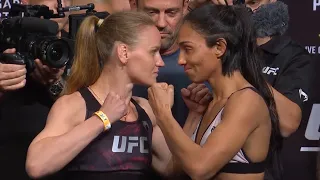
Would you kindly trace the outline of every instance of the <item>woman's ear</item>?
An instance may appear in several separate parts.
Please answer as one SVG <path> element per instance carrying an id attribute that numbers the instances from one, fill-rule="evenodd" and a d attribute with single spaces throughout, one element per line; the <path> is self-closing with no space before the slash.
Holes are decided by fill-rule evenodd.
<path id="1" fill-rule="evenodd" d="M 120 61 L 123 65 L 126 65 L 128 61 L 129 52 L 128 45 L 127 45 L 123 43 L 117 43 L 116 49 L 117 55 Z"/>
<path id="2" fill-rule="evenodd" d="M 220 58 L 225 54 L 227 46 L 227 43 L 225 39 L 223 38 L 219 38 L 216 43 L 216 44 L 213 49 L 215 54 L 218 58 Z"/>

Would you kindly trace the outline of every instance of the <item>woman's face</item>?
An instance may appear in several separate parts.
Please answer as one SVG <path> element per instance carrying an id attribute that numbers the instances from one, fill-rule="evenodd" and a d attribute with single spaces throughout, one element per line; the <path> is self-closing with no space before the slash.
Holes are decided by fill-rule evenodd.
<path id="1" fill-rule="evenodd" d="M 137 38 L 138 43 L 131 49 L 129 54 L 128 61 L 127 66 L 126 64 L 128 74 L 131 79 L 133 83 L 147 86 L 151 86 L 155 82 L 158 75 L 159 69 L 160 67 L 164 66 L 164 63 L 159 52 L 161 44 L 161 38 L 160 34 L 158 30 L 155 26 L 147 26 L 142 29 L 139 34 Z"/>
<path id="2" fill-rule="evenodd" d="M 179 64 L 183 66 L 186 73 L 190 80 L 196 83 L 202 83 L 208 80 L 212 76 L 215 71 L 221 70 L 221 64 L 218 58 L 217 53 L 217 49 L 214 45 L 211 49 L 206 45 L 206 41 L 204 37 L 196 31 L 192 29 L 191 25 L 187 22 L 182 25 L 178 37 L 178 42 L 180 47 Z"/>

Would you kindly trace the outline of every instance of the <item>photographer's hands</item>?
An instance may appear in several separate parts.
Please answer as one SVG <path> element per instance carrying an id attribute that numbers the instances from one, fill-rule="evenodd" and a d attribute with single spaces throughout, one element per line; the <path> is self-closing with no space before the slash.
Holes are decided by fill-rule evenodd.
<path id="1" fill-rule="evenodd" d="M 0 63 L 0 92 L 2 92 L 16 90 L 20 89 L 24 87 L 26 83 L 26 76 L 27 70 L 25 65 L 11 64 L 6 64 Z M 43 85 L 48 86 L 58 81 L 61 77 L 64 72 L 65 67 L 59 69 L 55 68 L 51 68 L 45 65 L 43 65 L 39 59 L 35 59 L 35 68 L 34 72 L 31 73 L 31 77 L 37 82 L 41 83 Z M 16 53 L 16 49 L 8 49 L 3 52 L 6 53 L 11 54 Z"/>
<path id="2" fill-rule="evenodd" d="M 26 83 L 26 75 L 27 71 L 25 67 L 25 65 L 9 64 L 4 64 L 0 63 L 0 92 L 10 91 L 19 89 L 24 87 Z M 3 53 L 14 53 L 17 51 L 14 49 L 8 49 Z"/>
<path id="3" fill-rule="evenodd" d="M 61 77 L 64 72 L 65 67 L 63 67 L 59 69 L 55 68 L 51 68 L 46 65 L 42 64 L 42 62 L 38 59 L 36 59 L 35 62 L 36 67 L 34 71 L 34 72 L 31 73 L 31 77 L 36 81 L 46 86 L 50 85 L 58 81 Z"/>

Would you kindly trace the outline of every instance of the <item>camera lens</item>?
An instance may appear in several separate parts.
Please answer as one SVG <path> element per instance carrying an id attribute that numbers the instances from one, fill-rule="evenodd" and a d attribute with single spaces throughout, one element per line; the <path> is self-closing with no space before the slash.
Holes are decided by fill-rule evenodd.
<path id="1" fill-rule="evenodd" d="M 55 37 L 42 37 L 36 41 L 32 41 L 29 46 L 30 48 L 31 46 L 32 51 L 31 51 L 34 58 L 39 58 L 42 62 L 44 64 L 48 65 L 49 67 L 56 68 L 60 68 L 66 65 L 69 60 L 69 56 L 70 50 L 69 45 L 65 40 L 59 39 Z"/>
<path id="2" fill-rule="evenodd" d="M 59 39 L 49 42 L 46 47 L 43 47 L 43 51 L 45 48 L 45 54 L 42 55 L 45 56 L 46 62 L 46 63 L 52 67 L 59 68 L 63 67 L 68 62 L 69 58 L 69 48 L 68 43 L 62 40 Z"/>
<path id="3" fill-rule="evenodd" d="M 48 49 L 47 56 L 50 57 L 51 60 L 55 62 L 59 61 L 63 56 L 63 48 L 56 43 L 54 44 L 49 48 L 51 49 Z"/>

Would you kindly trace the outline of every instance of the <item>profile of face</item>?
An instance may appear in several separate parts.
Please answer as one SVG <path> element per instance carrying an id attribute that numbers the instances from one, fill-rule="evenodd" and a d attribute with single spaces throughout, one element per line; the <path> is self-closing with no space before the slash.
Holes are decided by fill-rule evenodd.
<path id="1" fill-rule="evenodd" d="M 160 34 L 155 26 L 146 26 L 141 30 L 137 38 L 137 42 L 133 47 L 129 47 L 125 49 L 127 47 L 118 47 L 118 52 L 120 61 L 125 64 L 126 70 L 130 79 L 131 79 L 134 84 L 138 84 L 146 86 L 150 86 L 155 83 L 157 78 L 160 67 L 164 66 L 164 63 L 159 52 L 161 44 L 160 40 L 161 40 Z M 122 55 L 121 52 L 125 52 Z"/>
<path id="2" fill-rule="evenodd" d="M 180 48 L 180 53 L 178 62 L 180 66 L 184 66 L 185 73 L 186 73 L 190 80 L 196 83 L 202 83 L 206 81 L 215 74 L 222 74 L 222 66 L 220 60 L 224 53 L 226 48 L 225 40 L 221 39 L 217 41 L 217 45 L 212 47 L 208 47 L 206 43 L 205 37 L 194 30 L 190 24 L 187 22 L 182 25 L 178 35 L 178 41 Z"/>
<path id="3" fill-rule="evenodd" d="M 266 4 L 275 2 L 278 0 L 245 0 L 245 3 L 247 7 L 251 8 L 253 12 L 257 10 L 260 6 Z"/>
<path id="4" fill-rule="evenodd" d="M 45 5 L 49 7 L 49 9 L 53 10 L 55 14 L 56 12 L 57 14 L 57 9 L 58 5 L 56 0 L 29 0 L 29 4 L 36 5 Z M 67 25 L 68 21 L 68 17 L 69 13 L 65 13 L 66 16 L 63 18 L 58 18 L 50 19 L 57 22 L 59 26 L 59 31 L 61 30 Z M 71 0 L 61 0 L 62 4 L 63 7 L 72 5 L 71 4 Z"/>
<path id="5" fill-rule="evenodd" d="M 174 43 L 176 39 L 176 33 L 178 26 L 178 24 L 183 17 L 183 15 L 187 8 L 187 5 L 184 0 L 137 0 L 137 8 L 139 11 L 143 11 L 147 13 L 153 20 L 156 24 L 157 27 L 160 32 L 161 36 L 161 50 L 165 51 L 169 49 Z"/>

